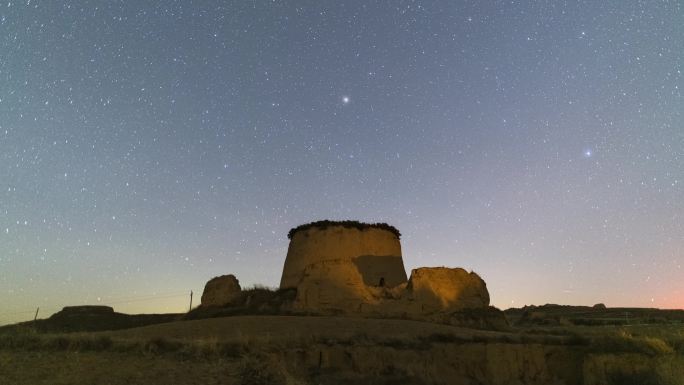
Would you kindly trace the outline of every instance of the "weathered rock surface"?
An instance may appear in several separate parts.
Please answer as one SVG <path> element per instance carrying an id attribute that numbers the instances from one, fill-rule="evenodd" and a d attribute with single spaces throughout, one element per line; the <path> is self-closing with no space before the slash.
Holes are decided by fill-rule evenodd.
<path id="1" fill-rule="evenodd" d="M 294 305 L 294 310 L 320 314 L 345 314 L 385 318 L 401 318 L 427 321 L 478 328 L 503 329 L 508 326 L 503 313 L 497 309 L 489 307 L 489 295 L 484 281 L 475 273 L 469 273 L 459 268 L 422 268 L 414 270 L 408 283 L 403 283 L 394 287 L 369 286 L 365 284 L 356 264 L 348 260 L 329 260 L 311 264 L 306 267 L 297 288 L 297 295 Z"/>
<path id="2" fill-rule="evenodd" d="M 296 307 L 309 310 L 332 310 L 340 312 L 365 312 L 363 310 L 398 313 L 409 313 L 454 312 L 466 309 L 486 309 L 489 304 L 489 295 L 484 281 L 474 272 L 469 273 L 460 268 L 421 268 L 413 270 L 410 280 L 406 283 L 393 287 L 367 286 L 356 264 L 347 260 L 329 260 L 311 264 L 304 269 L 304 273 L 297 287 L 298 291 Z M 379 305 L 383 309 L 376 309 L 374 305 Z"/>
<path id="3" fill-rule="evenodd" d="M 575 350 L 560 346 L 469 343 L 463 344 L 435 343 L 430 346 L 419 350 L 406 347 L 375 346 L 371 345 L 334 346 L 320 345 L 288 354 L 283 352 L 280 357 L 288 370 L 295 373 L 302 368 L 317 368 L 321 374 L 315 383 L 396 383 L 429 384 L 554 385 L 582 385 L 582 355 Z M 601 384 L 614 384 L 609 381 Z M 389 378 L 395 381 L 385 382 Z"/>
<path id="4" fill-rule="evenodd" d="M 442 311 L 448 312 L 471 308 L 486 308 L 489 304 L 489 295 L 485 282 L 474 272 L 469 273 L 463 269 L 459 268 L 431 267 L 424 267 L 413 270 L 407 287 L 407 293 L 410 298 L 421 304 L 423 312 Z"/>
<path id="5" fill-rule="evenodd" d="M 288 235 L 290 242 L 281 280 L 279 292 L 291 292 L 292 296 L 270 296 L 273 300 L 257 299 L 259 311 L 278 309 L 289 312 L 326 315 L 347 314 L 366 317 L 411 319 L 480 328 L 499 329 L 509 327 L 501 310 L 489 306 L 489 296 L 485 282 L 476 274 L 459 268 L 421 268 L 413 270 L 411 279 L 407 280 L 401 253 L 400 234 L 396 228 L 383 223 L 369 224 L 352 221 L 319 221 L 300 226 L 291 230 Z M 214 278 L 208 282 L 203 293 L 201 310 L 229 307 L 233 313 L 254 310 L 252 297 L 240 291 L 239 283 L 233 275 Z"/>
<path id="6" fill-rule="evenodd" d="M 378 286 L 382 285 L 391 287 L 404 283 L 407 279 L 402 258 L 400 242 L 396 231 L 382 227 L 361 224 L 356 227 L 345 226 L 343 222 L 332 222 L 322 221 L 326 225 L 316 226 L 318 222 L 307 225 L 300 230 L 292 232 L 280 285 L 281 289 L 298 287 L 308 266 L 326 261 L 346 261 L 354 263 L 357 270 L 366 286 Z M 349 270 L 343 269 L 338 272 L 330 271 L 327 275 L 338 274 L 343 274 Z M 345 277 L 336 277 L 335 280 L 345 280 Z"/>
<path id="7" fill-rule="evenodd" d="M 684 385 L 684 357 L 677 355 L 660 355 L 654 356 L 632 353 L 588 353 L 584 347 L 549 344 L 459 343 L 435 341 L 416 350 L 408 342 L 404 347 L 397 343 L 390 346 L 363 344 L 321 344 L 294 351 L 278 352 L 279 358 L 290 372 L 305 375 L 309 373 L 322 373 L 315 379 L 315 383 L 394 383 L 439 384 L 544 385 L 610 385 L 647 384 Z M 303 368 L 309 369 L 308 373 L 303 372 Z"/>
<path id="8" fill-rule="evenodd" d="M 225 306 L 235 302 L 240 298 L 241 288 L 239 282 L 235 276 L 231 274 L 232 275 L 225 275 L 213 278 L 206 283 L 201 299 L 201 304 L 203 307 L 214 306 Z"/>
<path id="9" fill-rule="evenodd" d="M 297 295 L 294 308 L 313 312 L 320 311 L 326 313 L 361 313 L 363 304 L 374 304 L 378 301 L 368 289 L 364 283 L 363 279 L 356 265 L 347 259 L 339 259 L 335 260 L 326 260 L 311 264 L 304 269 L 303 275 L 297 286 Z"/>

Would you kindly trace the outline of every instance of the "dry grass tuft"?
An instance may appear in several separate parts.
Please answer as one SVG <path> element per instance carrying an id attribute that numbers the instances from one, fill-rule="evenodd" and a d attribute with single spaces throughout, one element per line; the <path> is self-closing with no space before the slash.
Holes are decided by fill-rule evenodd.
<path id="1" fill-rule="evenodd" d="M 286 385 L 286 374 L 268 355 L 261 353 L 250 352 L 244 355 L 239 367 L 239 376 L 241 385 L 260 385 L 265 384 L 282 385 Z"/>
<path id="2" fill-rule="evenodd" d="M 652 356 L 674 354 L 675 350 L 668 342 L 661 338 L 650 336 L 635 336 L 625 331 L 621 331 L 613 335 L 595 336 L 590 340 L 592 350 L 599 352 L 609 352 L 613 353 L 622 352 L 640 353 Z"/>
<path id="3" fill-rule="evenodd" d="M 340 226 L 347 228 L 354 228 L 362 231 L 369 228 L 376 228 L 389 231 L 395 235 L 398 239 L 402 236 L 398 229 L 386 223 L 365 223 L 353 220 L 334 221 L 328 220 L 321 220 L 301 225 L 291 229 L 288 233 L 288 239 L 292 239 L 295 233 L 313 228 L 323 230 L 329 227 Z"/>

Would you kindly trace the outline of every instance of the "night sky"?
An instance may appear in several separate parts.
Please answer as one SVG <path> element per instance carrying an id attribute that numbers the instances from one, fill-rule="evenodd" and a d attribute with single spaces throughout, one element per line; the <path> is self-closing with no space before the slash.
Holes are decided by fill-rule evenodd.
<path id="1" fill-rule="evenodd" d="M 233 272 L 243 285 L 278 285 L 292 227 L 318 219 L 349 219 L 390 223 L 400 229 L 406 270 L 422 266 L 457 266 L 478 272 L 487 282 L 493 305 L 503 308 L 543 303 L 684 308 L 684 29 L 684 10 L 678 1 L 434 1 L 74 1 L 5 0 L 0 11 L 0 323 L 30 319 L 39 305 L 43 317 L 65 305 L 108 304 L 123 312 L 186 311 L 191 289 L 197 302 L 207 279 Z"/>

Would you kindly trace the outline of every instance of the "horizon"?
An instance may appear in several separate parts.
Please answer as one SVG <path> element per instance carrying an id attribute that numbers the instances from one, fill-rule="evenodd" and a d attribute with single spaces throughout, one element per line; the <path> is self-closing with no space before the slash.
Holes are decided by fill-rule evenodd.
<path id="1" fill-rule="evenodd" d="M 164 293 L 159 294 L 159 298 L 149 298 L 157 295 L 141 296 L 142 299 L 133 299 L 130 301 L 120 301 L 108 302 L 104 300 L 94 303 L 66 304 L 63 306 L 55 306 L 47 307 L 48 312 L 43 312 L 44 308 L 40 308 L 38 320 L 45 319 L 60 311 L 65 307 L 74 306 L 105 306 L 112 307 L 114 312 L 133 315 L 136 314 L 184 314 L 188 312 L 190 294 L 189 293 L 181 294 L 174 293 L 169 296 Z M 550 305 L 554 306 L 587 307 L 593 307 L 594 305 L 603 304 L 609 309 L 637 309 L 680 310 L 684 310 L 684 308 L 668 308 L 652 307 L 622 306 L 618 304 L 608 304 L 600 302 L 591 304 L 559 303 L 550 303 L 536 304 L 530 303 L 517 306 L 499 307 L 494 304 L 491 304 L 501 310 L 516 309 L 520 309 L 531 306 L 538 307 Z M 4 313 L 0 313 L 0 326 L 32 321 L 36 309 L 15 313 L 11 313 L 12 317 L 2 318 Z M 171 298 L 174 299 L 156 309 L 152 308 L 136 307 L 137 306 L 130 307 L 130 303 L 154 301 L 164 301 Z M 248 290 L 255 287 L 262 287 L 273 290 L 277 290 L 277 286 L 266 286 L 256 283 L 250 286 L 243 287 L 242 290 Z M 199 296 L 193 298 L 192 309 L 198 308 L 200 302 L 201 292 L 192 292 L 199 293 Z M 181 297 L 185 300 L 176 300 Z M 22 317 L 23 314 L 29 315 L 26 317 Z"/>
<path id="2" fill-rule="evenodd" d="M 0 6 L 0 79 L 0 324 L 31 317 L 40 306 L 39 318 L 55 307 L 123 301 L 114 310 L 124 312 L 181 310 L 188 305 L 191 289 L 197 302 L 207 279 L 233 273 L 243 285 L 278 285 L 288 245 L 288 229 L 324 218 L 387 223 L 399 229 L 406 272 L 420 266 L 460 267 L 478 273 L 486 281 L 492 304 L 502 309 L 548 303 L 684 309 L 684 124 L 683 107 L 684 15 L 682 4 L 611 0 L 594 4 L 429 2 L 403 1 L 369 4 L 362 1 L 306 2 L 256 0 L 252 2 L 60 2 L 10 2 Z"/>
<path id="3" fill-rule="evenodd" d="M 60 311 L 65 307 L 74 306 L 105 306 L 112 307 L 114 312 L 133 315 L 136 314 L 184 314 L 188 312 L 190 294 L 189 293 L 181 294 L 174 293 L 169 296 L 165 293 L 161 293 L 158 298 L 151 298 L 157 295 L 140 296 L 140 299 L 135 298 L 129 301 L 116 300 L 113 302 L 108 302 L 104 300 L 94 303 L 66 304 L 62 306 L 52 306 L 45 308 L 40 308 L 38 320 L 45 319 Z M 491 306 L 495 306 L 501 310 L 516 309 L 520 309 L 531 306 L 538 307 L 550 305 L 577 307 L 592 307 L 598 304 L 603 304 L 609 309 L 637 309 L 680 310 L 684 310 L 684 308 L 668 308 L 654 307 L 622 306 L 618 304 L 608 304 L 601 302 L 590 304 L 560 303 L 529 303 L 516 306 L 500 307 L 492 303 Z M 32 321 L 36 309 L 15 313 L 11 313 L 3 319 L 3 315 L 7 315 L 9 313 L 0 313 L 0 326 Z M 160 302 L 165 302 L 170 299 L 173 299 L 155 309 L 135 306 L 136 303 L 153 301 Z M 248 290 L 255 287 L 262 287 L 273 290 L 277 290 L 277 286 L 266 286 L 256 283 L 250 286 L 243 287 L 242 290 Z M 195 295 L 199 292 L 199 296 L 193 296 L 192 309 L 198 308 L 200 302 L 201 292 L 192 291 Z M 185 300 L 177 300 L 181 297 Z M 135 305 L 130 306 L 131 302 Z M 28 315 L 23 318 L 22 315 Z M 46 308 L 47 312 L 43 311 Z"/>
<path id="4" fill-rule="evenodd" d="M 128 296 L 96 297 L 96 302 L 88 303 L 66 304 L 58 306 L 38 307 L 38 320 L 45 319 L 69 306 L 87 306 L 91 305 L 112 307 L 115 312 L 127 314 L 185 314 L 192 305 L 192 309 L 199 307 L 204 285 L 203 283 L 201 289 L 194 289 L 183 292 L 179 291 L 168 293 L 154 293 L 132 297 Z M 498 306 L 493 300 L 491 305 L 503 310 L 515 308 L 521 309 L 527 306 L 543 306 L 547 305 L 591 307 L 598 304 L 602 304 L 609 308 L 621 308 L 644 309 L 653 308 L 661 310 L 684 310 L 684 307 L 678 308 L 671 308 L 640 306 L 622 306 L 618 304 L 608 304 L 604 302 L 597 302 L 589 304 L 573 303 L 527 303 L 514 306 Z M 25 310 L 17 312 L 0 312 L 0 326 L 18 323 L 32 320 L 36 310 Z M 259 287 L 266 288 L 270 290 L 278 290 L 278 284 L 272 285 L 255 282 L 245 286 L 241 284 L 243 291 Z M 412 270 L 421 266 L 405 269 L 409 277 Z M 144 306 L 149 302 L 157 303 L 156 307 Z M 218 276 L 232 273 L 226 272 L 212 277 L 208 277 L 206 281 Z M 291 228 L 294 229 L 302 225 Z"/>

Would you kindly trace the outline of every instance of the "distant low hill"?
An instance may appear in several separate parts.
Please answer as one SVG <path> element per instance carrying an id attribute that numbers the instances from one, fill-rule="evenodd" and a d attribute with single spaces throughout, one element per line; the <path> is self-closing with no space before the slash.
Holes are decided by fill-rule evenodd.
<path id="1" fill-rule="evenodd" d="M 509 322 L 515 326 L 530 326 L 583 325 L 590 326 L 613 325 L 652 324 L 684 323 L 684 310 L 673 310 L 649 308 L 609 308 L 602 304 L 591 306 L 579 306 L 548 304 L 541 306 L 526 306 L 522 308 L 510 308 L 504 311 Z"/>
<path id="2" fill-rule="evenodd" d="M 30 327 L 39 332 L 48 333 L 81 332 L 87 332 L 126 329 L 154 324 L 176 321 L 181 318 L 184 314 L 140 314 L 132 315 L 115 312 L 110 306 L 69 306 L 45 319 L 24 322 L 0 327 L 0 334 L 12 332 L 18 328 Z"/>
<path id="3" fill-rule="evenodd" d="M 70 306 L 46 319 L 25 322 L 0 327 L 0 334 L 13 332 L 18 329 L 29 327 L 38 332 L 45 333 L 61 333 L 101 331 L 126 329 L 156 324 L 185 320 L 244 315 L 287 315 L 291 313 L 283 309 L 283 304 L 292 299 L 293 293 L 289 291 L 272 291 L 267 289 L 256 288 L 246 291 L 245 300 L 236 305 L 222 308 L 197 308 L 189 313 L 155 314 L 127 314 L 115 312 L 110 306 Z M 649 308 L 609 308 L 601 304 L 590 306 L 580 306 L 547 304 L 540 306 L 529 306 L 505 309 L 504 313 L 511 326 L 518 327 L 541 326 L 589 326 L 659 324 L 684 324 L 684 310 L 676 310 Z"/>

